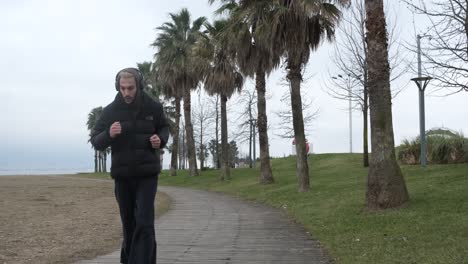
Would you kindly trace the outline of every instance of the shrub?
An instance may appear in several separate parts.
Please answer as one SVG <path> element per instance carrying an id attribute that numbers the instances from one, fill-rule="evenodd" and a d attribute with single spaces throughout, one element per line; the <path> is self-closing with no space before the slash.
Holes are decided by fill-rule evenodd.
<path id="1" fill-rule="evenodd" d="M 468 162 L 468 138 L 465 138 L 462 133 L 458 133 L 445 129 L 434 129 L 426 132 L 426 143 L 427 149 L 426 156 L 428 163 L 435 164 L 461 163 Z M 401 145 L 397 147 L 397 153 L 398 160 L 405 164 L 420 164 L 420 137 L 415 138 L 411 140 L 404 139 Z"/>

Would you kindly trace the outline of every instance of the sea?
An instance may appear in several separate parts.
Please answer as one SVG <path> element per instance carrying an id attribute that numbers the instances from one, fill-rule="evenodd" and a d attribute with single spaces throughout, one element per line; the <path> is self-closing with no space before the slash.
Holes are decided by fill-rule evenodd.
<path id="1" fill-rule="evenodd" d="M 95 168 L 38 168 L 18 169 L 10 168 L 6 169 L 4 168 L 0 168 L 0 176 L 6 176 L 25 175 L 29 175 L 27 176 L 34 175 L 60 175 L 67 174 L 88 173 L 92 173 L 94 169 Z"/>

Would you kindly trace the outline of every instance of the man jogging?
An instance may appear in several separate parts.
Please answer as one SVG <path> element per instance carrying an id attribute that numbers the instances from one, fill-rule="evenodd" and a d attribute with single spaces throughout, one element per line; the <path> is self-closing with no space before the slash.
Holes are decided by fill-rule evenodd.
<path id="1" fill-rule="evenodd" d="M 162 105 L 149 97 L 143 90 L 145 86 L 143 76 L 137 68 L 127 68 L 118 72 L 115 78 L 115 87 L 118 92 L 113 102 L 104 108 L 101 116 L 91 134 L 91 142 L 95 149 L 102 151 L 110 146 L 112 155 L 111 177 L 115 180 L 115 196 L 119 206 L 123 232 L 120 262 L 127 264 L 156 264 L 156 245 L 154 223 L 154 201 L 157 189 L 158 178 L 161 168 L 159 150 L 166 145 L 169 135 L 169 126 L 164 114 Z"/>

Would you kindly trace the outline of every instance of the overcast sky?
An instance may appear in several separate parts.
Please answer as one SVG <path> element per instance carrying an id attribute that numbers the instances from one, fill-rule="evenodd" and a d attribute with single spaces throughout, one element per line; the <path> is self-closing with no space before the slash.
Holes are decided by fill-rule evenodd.
<path id="1" fill-rule="evenodd" d="M 152 58 L 154 51 L 149 45 L 157 36 L 154 28 L 169 20 L 168 12 L 177 12 L 183 7 L 187 7 L 194 17 L 205 16 L 211 19 L 214 8 L 209 6 L 205 0 L 176 0 L 170 1 L 148 0 L 123 1 L 119 0 L 5 0 L 0 3 L 1 40 L 0 45 L 0 66 L 3 96 L 4 100 L 0 105 L 0 111 L 4 113 L 0 131 L 0 170 L 53 169 L 91 170 L 93 166 L 93 152 L 88 143 L 88 132 L 86 128 L 87 115 L 92 108 L 106 105 L 116 96 L 113 84 L 115 74 L 118 70 Z M 330 61 L 330 45 L 325 45 L 311 56 L 307 72 L 310 77 L 303 85 L 308 98 L 314 98 L 314 109 L 319 109 L 319 114 L 307 136 L 312 143 L 314 152 L 349 152 L 348 123 L 346 103 L 332 98 L 323 91 L 323 82 L 334 69 Z M 468 134 L 468 107 L 468 92 L 446 97 L 426 97 L 426 129 L 442 126 Z M 415 75 L 409 72 L 397 85 L 407 87 L 393 102 L 393 118 L 396 144 L 401 143 L 402 139 L 415 137 L 419 132 L 417 88 L 407 81 Z M 267 83 L 269 98 L 267 105 L 269 121 L 273 130 L 278 122 L 271 110 L 281 108 L 280 96 L 289 88 L 279 85 L 284 72 L 279 70 L 271 75 Z M 413 18 L 404 6 L 395 1 L 391 1 L 392 9 L 398 15 L 401 38 L 410 42 L 414 35 Z M 291 143 L 289 139 L 282 139 L 270 134 L 271 156 L 281 156 L 291 154 Z M 362 116 L 356 111 L 353 115 L 353 151 L 362 151 Z M 240 110 L 235 97 L 230 104 L 229 119 L 236 119 L 235 112 Z M 416 17 L 417 31 L 425 27 L 423 19 Z M 234 130 L 238 127 L 232 123 L 229 129 Z M 248 81 L 246 85 L 252 87 L 254 82 Z"/>

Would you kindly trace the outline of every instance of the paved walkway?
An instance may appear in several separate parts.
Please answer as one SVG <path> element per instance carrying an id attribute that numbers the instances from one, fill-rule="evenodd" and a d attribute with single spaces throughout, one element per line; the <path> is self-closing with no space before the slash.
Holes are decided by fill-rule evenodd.
<path id="1" fill-rule="evenodd" d="M 156 229 L 158 248 L 158 264 L 270 264 L 303 264 L 328 263 L 327 257 L 318 247 L 318 243 L 310 238 L 304 229 L 294 224 L 294 222 L 283 213 L 275 209 L 255 203 L 245 202 L 220 194 L 188 189 L 169 187 L 161 187 L 160 190 L 172 197 L 174 203 L 172 209 L 156 221 Z M 109 255 L 103 256 L 93 260 L 77 262 L 83 264 L 119 263 L 119 250 Z"/>

